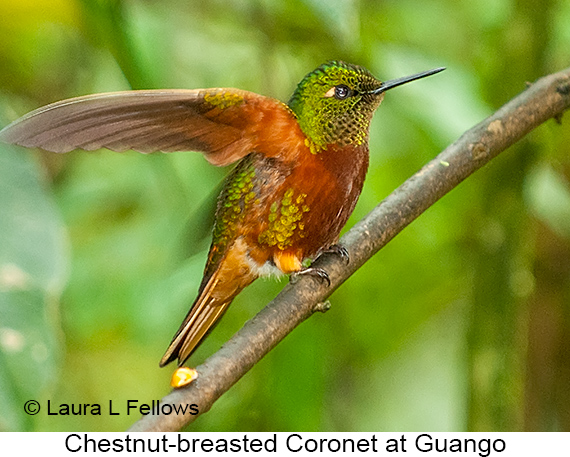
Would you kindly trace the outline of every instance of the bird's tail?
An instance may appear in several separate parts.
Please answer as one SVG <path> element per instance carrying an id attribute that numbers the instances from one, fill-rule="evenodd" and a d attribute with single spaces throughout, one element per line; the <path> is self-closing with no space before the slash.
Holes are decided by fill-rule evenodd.
<path id="1" fill-rule="evenodd" d="M 180 367 L 197 348 L 207 334 L 219 320 L 239 292 L 256 278 L 249 270 L 245 275 L 242 268 L 241 274 L 235 274 L 241 269 L 232 267 L 231 261 L 228 265 L 227 256 L 201 288 L 198 296 L 166 351 L 160 362 L 161 368 L 177 358 Z"/>

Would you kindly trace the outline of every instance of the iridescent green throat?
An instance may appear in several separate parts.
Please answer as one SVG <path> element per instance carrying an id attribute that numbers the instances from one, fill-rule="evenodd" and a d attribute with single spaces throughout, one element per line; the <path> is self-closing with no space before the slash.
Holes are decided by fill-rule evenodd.
<path id="1" fill-rule="evenodd" d="M 288 105 L 296 116 L 302 130 L 307 137 L 306 143 L 312 153 L 318 153 L 327 149 L 327 145 L 336 144 L 341 146 L 348 145 L 363 145 L 366 141 L 372 116 L 382 99 L 383 95 L 375 95 L 370 92 L 379 86 L 380 82 L 364 68 L 342 62 L 333 61 L 322 65 L 307 75 L 300 83 L 289 101 Z M 334 94 L 334 88 L 341 85 L 347 86 L 351 95 L 343 99 L 338 99 Z"/>

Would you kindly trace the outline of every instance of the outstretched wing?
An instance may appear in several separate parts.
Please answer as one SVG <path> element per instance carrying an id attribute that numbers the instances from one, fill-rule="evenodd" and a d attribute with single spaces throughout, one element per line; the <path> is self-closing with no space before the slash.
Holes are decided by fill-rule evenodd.
<path id="1" fill-rule="evenodd" d="M 22 117 L 0 131 L 0 141 L 62 153 L 77 149 L 91 150 L 106 148 L 116 151 L 135 150 L 145 153 L 184 151 L 200 151 L 213 165 L 225 165 L 235 162 L 256 148 L 264 131 L 271 130 L 271 124 L 278 115 L 280 125 L 294 129 L 296 122 L 292 114 L 282 102 L 256 94 L 236 89 L 219 89 L 179 90 L 146 90 L 97 94 L 60 101 L 38 109 Z"/>

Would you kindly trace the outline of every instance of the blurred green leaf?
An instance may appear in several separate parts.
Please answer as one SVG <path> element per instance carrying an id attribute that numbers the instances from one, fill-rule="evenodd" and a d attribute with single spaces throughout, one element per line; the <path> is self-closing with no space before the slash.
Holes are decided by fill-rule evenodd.
<path id="1" fill-rule="evenodd" d="M 0 411 L 0 430 L 22 430 L 31 428 L 31 419 L 23 413 L 24 402 L 28 400 L 41 400 L 42 396 L 58 377 L 58 369 L 61 356 L 61 344 L 59 337 L 58 299 L 67 276 L 68 254 L 66 238 L 58 213 L 50 197 L 41 186 L 40 170 L 28 152 L 19 148 L 0 145 L 0 231 L 2 238 L 0 245 Z"/>
<path id="2" fill-rule="evenodd" d="M 560 235 L 570 239 L 570 186 L 567 180 L 548 165 L 544 164 L 535 168 L 527 177 L 525 184 L 525 199 L 532 210 L 537 216 L 540 219 L 554 231 Z"/>
<path id="3" fill-rule="evenodd" d="M 337 36 L 343 44 L 353 44 L 359 40 L 359 2 L 356 0 L 303 0 L 305 4 L 311 8 L 314 12 L 316 17 L 321 19 L 324 26 L 328 28 L 330 33 Z"/>

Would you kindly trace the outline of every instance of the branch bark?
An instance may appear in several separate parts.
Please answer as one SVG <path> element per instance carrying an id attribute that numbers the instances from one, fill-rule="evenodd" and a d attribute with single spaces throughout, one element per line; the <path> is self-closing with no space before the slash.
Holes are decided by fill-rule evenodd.
<path id="1" fill-rule="evenodd" d="M 198 405 L 200 414 L 207 412 L 218 398 L 222 395 L 292 330 L 315 312 L 325 310 L 322 304 L 330 294 L 403 229 L 440 198 L 477 170 L 539 125 L 551 118 L 560 119 L 564 111 L 570 108 L 570 68 L 540 79 L 489 117 L 468 131 L 392 193 L 339 240 L 350 254 L 350 263 L 346 264 L 336 255 L 321 256 L 314 265 L 327 271 L 332 282 L 328 287 L 312 277 L 302 277 L 294 284 L 288 284 L 279 295 L 252 319 L 218 351 L 197 368 L 199 378 L 187 387 L 173 391 L 162 399 L 161 403 Z M 195 420 L 198 415 L 161 415 L 146 415 L 131 426 L 130 431 L 175 431 Z"/>

